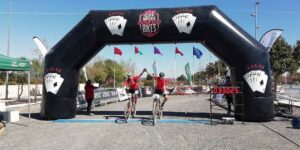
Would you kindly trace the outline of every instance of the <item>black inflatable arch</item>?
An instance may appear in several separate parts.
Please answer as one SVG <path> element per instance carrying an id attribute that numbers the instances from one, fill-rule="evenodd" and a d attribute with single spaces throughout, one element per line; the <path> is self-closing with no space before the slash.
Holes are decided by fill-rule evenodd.
<path id="1" fill-rule="evenodd" d="M 62 39 L 49 52 L 45 58 L 44 82 L 41 115 L 46 119 L 52 119 L 73 118 L 76 114 L 76 99 L 78 88 L 80 69 L 107 44 L 140 43 L 194 42 L 199 41 L 229 65 L 233 71 L 234 80 L 238 82 L 243 82 L 245 121 L 269 121 L 274 117 L 269 59 L 269 55 L 264 47 L 236 24 L 215 6 L 202 6 L 200 7 L 170 8 L 158 9 L 118 10 L 100 11 L 90 11 L 88 15 L 84 18 Z M 235 103 L 239 104 L 242 100 L 242 97 L 238 96 Z M 241 112 L 241 109 L 236 108 L 235 112 Z"/>

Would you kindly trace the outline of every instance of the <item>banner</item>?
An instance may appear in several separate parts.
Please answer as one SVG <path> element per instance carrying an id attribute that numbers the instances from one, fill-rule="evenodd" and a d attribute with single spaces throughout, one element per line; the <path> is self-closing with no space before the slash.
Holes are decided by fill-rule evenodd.
<path id="1" fill-rule="evenodd" d="M 104 103 L 115 102 L 119 100 L 119 97 L 117 89 L 110 89 L 98 88 L 94 90 L 94 96 L 93 105 L 97 106 Z M 88 106 L 87 105 L 85 98 L 85 91 L 78 91 L 77 100 L 77 110 L 84 109 Z"/>
<path id="2" fill-rule="evenodd" d="M 157 71 L 156 62 L 155 60 L 152 66 L 153 70 L 155 76 L 157 76 Z"/>
<path id="3" fill-rule="evenodd" d="M 284 31 L 281 29 L 273 29 L 269 31 L 264 34 L 260 40 L 260 42 L 263 46 L 267 48 L 268 51 L 268 53 L 277 39 L 281 34 Z"/>
<path id="4" fill-rule="evenodd" d="M 42 54 L 43 58 L 44 58 L 48 51 L 47 49 L 41 40 L 37 37 L 33 37 L 33 39 L 35 43 L 38 48 L 38 49 Z"/>
<path id="5" fill-rule="evenodd" d="M 185 70 L 187 78 L 190 84 L 191 86 L 192 84 L 192 79 L 190 70 L 190 66 L 188 62 L 185 66 Z"/>

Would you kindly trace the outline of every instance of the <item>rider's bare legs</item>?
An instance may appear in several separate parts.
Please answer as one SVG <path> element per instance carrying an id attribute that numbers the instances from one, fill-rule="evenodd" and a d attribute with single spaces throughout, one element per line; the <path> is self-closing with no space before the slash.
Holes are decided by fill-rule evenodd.
<path id="1" fill-rule="evenodd" d="M 168 99 L 168 97 L 166 95 L 162 97 L 164 97 L 164 100 L 162 104 L 161 103 L 161 107 L 165 107 L 164 106 Z"/>

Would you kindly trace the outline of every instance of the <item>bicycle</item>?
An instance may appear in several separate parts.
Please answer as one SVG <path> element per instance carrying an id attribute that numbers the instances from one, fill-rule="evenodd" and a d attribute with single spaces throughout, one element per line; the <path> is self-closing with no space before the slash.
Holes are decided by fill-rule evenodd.
<path id="1" fill-rule="evenodd" d="M 153 97 L 153 107 L 152 111 L 153 119 L 153 125 L 157 125 L 156 124 L 157 117 L 159 119 L 162 119 L 162 116 L 163 112 L 161 107 L 161 103 L 160 96 L 159 94 L 154 94 Z"/>
<path id="2" fill-rule="evenodd" d="M 132 94 L 128 94 L 129 96 L 129 102 L 127 103 L 126 104 L 124 108 L 124 118 L 127 123 L 128 121 L 128 119 L 129 121 L 132 115 L 133 119 L 136 115 L 136 105 L 137 104 L 133 103 L 133 99 Z"/>

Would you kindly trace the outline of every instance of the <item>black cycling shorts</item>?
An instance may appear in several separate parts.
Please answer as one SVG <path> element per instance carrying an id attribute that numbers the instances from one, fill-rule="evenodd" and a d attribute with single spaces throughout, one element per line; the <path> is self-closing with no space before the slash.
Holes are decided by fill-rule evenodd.
<path id="1" fill-rule="evenodd" d="M 155 89 L 154 94 L 158 94 L 161 95 L 166 96 L 166 94 L 164 94 L 164 90 L 159 89 Z"/>
<path id="2" fill-rule="evenodd" d="M 137 94 L 140 92 L 139 91 L 138 89 L 129 89 L 129 93 L 134 94 L 138 93 Z"/>

